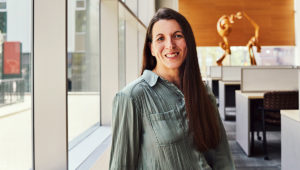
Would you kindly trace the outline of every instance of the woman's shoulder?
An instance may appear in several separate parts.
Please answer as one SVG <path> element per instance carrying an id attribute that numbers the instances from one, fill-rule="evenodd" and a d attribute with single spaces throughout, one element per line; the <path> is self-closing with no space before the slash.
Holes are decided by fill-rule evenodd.
<path id="1" fill-rule="evenodd" d="M 121 95 L 129 97 L 133 99 L 135 99 L 141 96 L 143 93 L 147 85 L 142 77 L 140 75 L 140 77 L 126 85 L 126 86 L 117 93 L 117 95 Z"/>

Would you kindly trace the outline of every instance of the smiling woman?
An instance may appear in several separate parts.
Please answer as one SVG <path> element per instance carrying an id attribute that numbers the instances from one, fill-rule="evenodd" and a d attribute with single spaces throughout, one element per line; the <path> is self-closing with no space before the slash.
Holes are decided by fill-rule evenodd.
<path id="1" fill-rule="evenodd" d="M 151 49 L 151 54 L 156 57 L 157 64 L 153 71 L 157 74 L 168 79 L 172 79 L 173 78 L 178 77 L 179 69 L 186 57 L 186 43 L 180 26 L 175 19 L 170 20 L 160 20 L 154 24 L 152 33 L 154 38 L 151 44 L 150 43 Z M 180 83 L 179 79 L 170 81 L 174 82 L 179 88 Z"/>
<path id="2" fill-rule="evenodd" d="M 183 170 L 190 169 L 196 170 L 205 169 L 235 169 L 231 156 L 224 128 L 217 111 L 214 98 L 210 90 L 205 87 L 202 80 L 198 63 L 195 40 L 191 27 L 186 18 L 174 10 L 167 8 L 163 8 L 158 10 L 150 22 L 147 32 L 144 46 L 142 74 L 139 78 L 122 89 L 115 97 L 113 107 L 113 119 L 112 123 L 113 131 L 110 167 L 111 170 L 124 169 L 164 170 L 169 169 Z"/>

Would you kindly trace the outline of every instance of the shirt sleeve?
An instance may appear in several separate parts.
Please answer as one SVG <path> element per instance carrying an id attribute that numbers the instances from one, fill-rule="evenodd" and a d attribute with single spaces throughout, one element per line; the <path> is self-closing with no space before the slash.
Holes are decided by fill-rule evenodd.
<path id="1" fill-rule="evenodd" d="M 220 125 L 221 139 L 219 145 L 214 149 L 212 149 L 204 153 L 204 155 L 208 163 L 212 168 L 214 170 L 235 170 L 235 168 L 231 153 L 228 142 L 227 136 L 221 119 L 219 113 L 217 115 L 219 119 Z M 214 106 L 215 106 L 217 111 L 218 111 L 215 100 L 215 98 L 211 91 L 209 87 L 207 87 L 209 97 L 210 97 L 212 101 Z"/>
<path id="2" fill-rule="evenodd" d="M 133 170 L 137 168 L 138 157 L 139 153 L 140 145 L 140 137 L 141 125 L 137 110 L 137 106 L 132 98 L 126 94 L 118 93 L 115 97 L 113 102 L 112 121 L 112 142 L 110 160 L 110 170 Z"/>

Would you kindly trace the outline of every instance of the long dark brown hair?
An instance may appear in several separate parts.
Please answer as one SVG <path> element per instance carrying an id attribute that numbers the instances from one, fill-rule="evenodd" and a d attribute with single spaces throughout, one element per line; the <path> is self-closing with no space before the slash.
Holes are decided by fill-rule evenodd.
<path id="1" fill-rule="evenodd" d="M 156 13 L 150 22 L 148 27 L 144 46 L 143 57 L 142 69 L 141 74 L 145 69 L 152 70 L 156 67 L 156 60 L 154 56 L 152 56 L 150 46 L 152 42 L 152 28 L 156 22 L 163 19 L 168 20 L 175 19 L 181 27 L 186 43 L 187 51 L 186 58 L 180 68 L 180 77 L 181 89 L 184 95 L 187 113 L 189 121 L 189 131 L 193 136 L 194 143 L 199 151 L 206 151 L 210 149 L 214 148 L 219 144 L 221 136 L 220 135 L 220 124 L 216 109 L 208 95 L 207 91 L 202 80 L 199 67 L 198 62 L 195 39 L 192 29 L 190 25 L 183 15 L 171 9 L 167 8 L 160 8 Z"/>

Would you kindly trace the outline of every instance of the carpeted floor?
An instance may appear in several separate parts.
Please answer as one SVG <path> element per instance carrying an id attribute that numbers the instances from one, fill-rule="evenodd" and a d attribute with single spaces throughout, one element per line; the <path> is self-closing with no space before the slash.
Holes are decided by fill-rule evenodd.
<path id="1" fill-rule="evenodd" d="M 268 146 L 269 156 L 270 160 L 264 160 L 263 148 L 262 147 L 262 142 L 256 139 L 255 142 L 254 152 L 253 156 L 249 157 L 245 154 L 235 139 L 235 123 L 234 119 L 229 121 L 223 121 L 227 134 L 232 154 L 236 167 L 237 170 L 280 170 L 281 168 L 281 149 L 280 136 L 280 132 L 267 132 L 267 136 Z"/>

